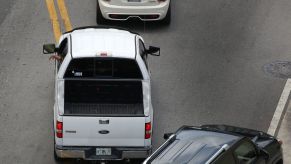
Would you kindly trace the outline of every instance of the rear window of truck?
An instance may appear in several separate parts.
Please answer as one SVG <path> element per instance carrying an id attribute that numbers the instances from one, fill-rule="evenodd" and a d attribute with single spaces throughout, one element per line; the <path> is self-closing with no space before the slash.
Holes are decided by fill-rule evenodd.
<path id="1" fill-rule="evenodd" d="M 105 58 L 80 58 L 78 59 L 73 59 L 70 63 L 67 69 L 64 77 L 67 78 L 98 78 L 119 79 L 142 79 L 142 75 L 139 67 L 136 61 L 131 59 L 127 59 Z"/>

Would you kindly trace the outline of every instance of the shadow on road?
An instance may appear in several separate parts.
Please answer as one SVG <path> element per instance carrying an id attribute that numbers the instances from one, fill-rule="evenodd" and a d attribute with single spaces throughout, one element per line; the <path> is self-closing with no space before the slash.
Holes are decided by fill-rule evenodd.
<path id="1" fill-rule="evenodd" d="M 165 30 L 169 28 L 169 25 L 165 25 L 157 21 L 153 21 L 149 22 L 141 21 L 137 19 L 132 19 L 134 20 L 120 21 L 108 21 L 102 25 L 106 25 L 111 26 L 124 28 L 134 32 L 145 32 L 149 31 L 152 32 L 161 31 Z"/>

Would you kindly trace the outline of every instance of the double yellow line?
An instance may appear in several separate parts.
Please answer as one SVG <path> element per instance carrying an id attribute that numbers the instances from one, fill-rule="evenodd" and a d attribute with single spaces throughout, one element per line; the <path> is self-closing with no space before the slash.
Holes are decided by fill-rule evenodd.
<path id="1" fill-rule="evenodd" d="M 60 24 L 59 22 L 57 13 L 56 8 L 54 1 L 55 0 L 46 0 L 46 2 L 47 6 L 51 21 L 55 38 L 56 42 L 58 42 L 61 35 L 62 34 Z M 72 30 L 72 27 L 70 19 L 68 13 L 67 8 L 65 4 L 64 0 L 57 0 L 57 2 L 60 14 L 64 24 L 66 31 L 68 31 Z"/>

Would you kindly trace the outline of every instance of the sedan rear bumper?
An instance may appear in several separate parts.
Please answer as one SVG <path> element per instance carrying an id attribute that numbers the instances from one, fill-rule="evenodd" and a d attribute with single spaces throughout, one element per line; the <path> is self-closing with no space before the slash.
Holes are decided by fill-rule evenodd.
<path id="1" fill-rule="evenodd" d="M 97 147 L 79 147 L 57 146 L 56 144 L 55 148 L 56 154 L 59 158 L 74 158 L 88 160 L 116 160 L 131 159 L 135 159 L 146 158 L 151 154 L 152 148 L 153 147 L 112 147 L 112 155 L 108 156 L 97 156 L 95 151 Z"/>
<path id="2" fill-rule="evenodd" d="M 100 9 L 102 14 L 105 19 L 114 20 L 126 20 L 132 18 L 138 18 L 143 21 L 148 21 L 161 20 L 165 18 L 167 14 L 169 7 L 169 2 L 165 2 L 158 5 L 150 6 L 123 6 L 111 5 L 106 2 L 102 1 L 99 1 Z"/>

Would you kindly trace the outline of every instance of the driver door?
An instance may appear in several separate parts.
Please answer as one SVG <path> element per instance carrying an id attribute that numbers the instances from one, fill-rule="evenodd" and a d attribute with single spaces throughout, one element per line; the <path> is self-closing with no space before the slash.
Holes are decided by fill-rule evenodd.
<path id="1" fill-rule="evenodd" d="M 65 57 L 68 53 L 68 38 L 64 38 L 59 45 L 59 48 L 57 52 L 57 55 L 59 55 L 64 59 Z M 55 72 L 54 70 L 55 74 L 55 98 L 57 98 L 57 85 L 58 75 L 59 69 L 62 63 L 62 61 L 55 60 Z M 57 102 L 57 99 L 54 101 Z"/>
<path id="2" fill-rule="evenodd" d="M 57 54 L 62 57 L 63 60 L 66 56 L 68 52 L 68 40 L 69 39 L 65 38 L 61 41 Z M 57 74 L 60 67 L 62 63 L 62 61 L 60 61 L 56 60 L 55 64 L 56 70 L 56 74 Z"/>
<path id="3" fill-rule="evenodd" d="M 148 64 L 148 54 L 146 53 L 146 49 L 144 44 L 142 40 L 140 38 L 139 41 L 139 51 L 140 55 L 142 58 L 145 64 L 147 69 L 148 69 L 150 75 L 150 72 Z"/>
<path id="4" fill-rule="evenodd" d="M 259 152 L 257 148 L 253 143 L 254 142 L 249 141 L 246 139 L 244 139 L 244 140 L 240 142 L 238 146 L 234 149 L 233 153 L 236 160 L 238 164 L 266 164 L 266 162 L 264 158 L 260 157 L 258 152 Z"/>

